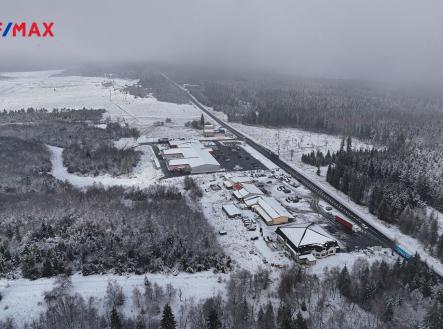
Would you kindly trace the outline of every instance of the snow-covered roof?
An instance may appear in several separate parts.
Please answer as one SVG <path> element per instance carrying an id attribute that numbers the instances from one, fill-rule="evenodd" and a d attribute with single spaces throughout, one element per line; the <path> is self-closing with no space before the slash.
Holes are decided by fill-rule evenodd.
<path id="1" fill-rule="evenodd" d="M 176 155 L 180 155 L 183 158 L 193 158 L 198 157 L 198 155 L 194 149 L 195 148 L 183 148 L 179 147 L 181 148 L 173 148 L 167 149 L 162 152 L 164 156 Z"/>
<path id="2" fill-rule="evenodd" d="M 257 205 L 260 207 L 265 211 L 270 218 L 274 218 L 283 217 L 293 218 L 293 216 L 275 199 L 271 197 L 262 197 L 258 200 Z"/>
<path id="3" fill-rule="evenodd" d="M 312 253 L 308 254 L 299 256 L 300 261 L 301 260 L 305 260 L 305 259 L 310 262 L 315 262 L 316 260 L 315 256 Z"/>
<path id="4" fill-rule="evenodd" d="M 239 199 L 246 199 L 257 196 L 258 195 L 262 195 L 264 194 L 259 188 L 252 184 L 241 184 L 241 188 L 233 192 L 234 196 Z"/>
<path id="5" fill-rule="evenodd" d="M 200 141 L 196 140 L 170 140 L 169 143 L 169 145 L 176 147 L 185 148 L 197 147 L 204 148 L 204 146 Z"/>
<path id="6" fill-rule="evenodd" d="M 267 212 L 261 207 L 258 205 L 253 205 L 252 207 L 263 219 L 266 223 L 271 223 L 273 218 L 271 218 Z"/>
<path id="7" fill-rule="evenodd" d="M 230 174 L 226 174 L 225 177 L 225 179 L 229 180 L 232 184 L 239 183 L 248 183 L 252 182 L 252 178 L 247 176 L 234 175 Z"/>
<path id="8" fill-rule="evenodd" d="M 229 216 L 233 216 L 240 215 L 241 213 L 239 209 L 232 203 L 229 203 L 222 206 L 222 207 L 226 212 Z"/>
<path id="9" fill-rule="evenodd" d="M 322 245 L 328 242 L 335 242 L 336 240 L 329 236 L 323 229 L 316 225 L 310 224 L 302 224 L 298 225 L 284 227 L 280 227 L 276 230 L 284 234 L 288 240 L 289 240 L 297 247 L 309 245 Z"/>
<path id="10" fill-rule="evenodd" d="M 253 206 L 257 204 L 259 199 L 262 197 L 258 196 L 255 196 L 250 198 L 249 198 L 245 200 L 244 201 L 245 204 L 249 207 Z"/>
<path id="11" fill-rule="evenodd" d="M 258 187 L 253 184 L 246 183 L 242 183 L 242 189 L 239 191 L 244 190 L 249 194 L 263 195 L 264 194 Z"/>
<path id="12" fill-rule="evenodd" d="M 229 180 L 226 180 L 222 183 L 228 188 L 232 188 L 233 185 L 232 184 Z"/>
<path id="13" fill-rule="evenodd" d="M 182 157 L 175 159 L 171 159 L 167 162 L 169 166 L 190 166 L 191 168 L 207 164 L 207 165 L 211 165 L 220 166 L 217 160 L 210 154 L 209 150 L 204 147 L 201 143 L 197 144 L 189 144 L 192 146 L 188 147 L 173 148 L 163 151 L 163 155 L 169 155 L 180 154 Z"/>

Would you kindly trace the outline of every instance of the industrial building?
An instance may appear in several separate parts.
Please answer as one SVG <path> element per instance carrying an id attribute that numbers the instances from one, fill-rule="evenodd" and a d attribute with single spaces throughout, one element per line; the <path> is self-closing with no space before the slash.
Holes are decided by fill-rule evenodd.
<path id="1" fill-rule="evenodd" d="M 286 245 L 286 246 L 297 260 L 302 255 L 306 255 L 311 254 L 317 258 L 323 258 L 335 254 L 339 249 L 337 241 L 331 237 L 322 229 L 318 226 L 313 224 L 301 224 L 290 226 L 277 228 L 276 232 L 280 241 Z"/>
<path id="2" fill-rule="evenodd" d="M 166 160 L 166 165 L 169 171 L 182 171 L 192 173 L 203 173 L 219 171 L 220 169 L 220 165 L 216 159 L 211 154 L 212 149 L 206 147 L 198 141 L 187 141 L 178 140 L 174 141 L 169 141 L 170 148 L 161 151 L 162 158 Z"/>
<path id="3" fill-rule="evenodd" d="M 233 190 L 234 190 L 233 194 L 238 200 L 242 200 L 244 201 L 254 197 L 264 195 L 264 194 L 258 187 L 253 184 L 245 183 L 238 183 L 233 185 Z"/>
<path id="4" fill-rule="evenodd" d="M 229 203 L 222 206 L 223 211 L 231 218 L 234 217 L 241 215 L 241 211 L 232 203 Z"/>
<path id="5" fill-rule="evenodd" d="M 245 201 L 245 204 L 252 209 L 261 216 L 267 225 L 275 225 L 288 223 L 289 219 L 295 218 L 275 199 L 271 197 L 261 196 L 257 196 L 259 197 L 251 198 Z"/>
<path id="6" fill-rule="evenodd" d="M 215 136 L 215 128 L 212 124 L 208 123 L 206 123 L 203 127 L 203 135 L 206 137 L 211 137 Z"/>
<path id="7" fill-rule="evenodd" d="M 253 180 L 252 177 L 229 174 L 226 174 L 224 177 L 225 179 L 223 183 L 225 187 L 230 189 L 233 188 L 234 185 L 239 184 L 248 183 L 252 183 Z"/>

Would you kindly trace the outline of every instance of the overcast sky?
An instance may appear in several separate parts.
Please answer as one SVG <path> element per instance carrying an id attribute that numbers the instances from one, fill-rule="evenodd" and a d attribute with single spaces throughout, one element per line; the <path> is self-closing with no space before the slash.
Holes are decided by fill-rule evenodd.
<path id="1" fill-rule="evenodd" d="M 43 63 L 53 66 L 84 62 L 117 62 L 149 60 L 183 63 L 197 63 L 258 68 L 296 74 L 344 78 L 432 81 L 443 81 L 443 0 L 215 0 L 15 0 L 2 2 L 0 19 L 4 22 L 43 20 L 55 22 L 53 39 L 42 39 L 0 38 L 0 54 L 2 66 Z"/>

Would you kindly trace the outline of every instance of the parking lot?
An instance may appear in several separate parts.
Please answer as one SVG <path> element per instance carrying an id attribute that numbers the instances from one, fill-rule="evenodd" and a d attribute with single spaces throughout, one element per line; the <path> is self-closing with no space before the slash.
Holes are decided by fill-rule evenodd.
<path id="1" fill-rule="evenodd" d="M 212 148 L 213 151 L 211 153 L 215 159 L 219 162 L 222 171 L 235 171 L 258 170 L 266 170 L 267 168 L 259 161 L 252 156 L 240 146 L 242 142 L 236 141 L 202 141 L 206 146 Z M 166 160 L 164 160 L 160 154 L 162 143 L 150 143 L 155 154 L 159 162 L 161 168 L 166 178 L 182 176 L 189 174 L 182 171 L 170 171 L 167 169 Z"/>
<path id="2" fill-rule="evenodd" d="M 234 141 L 226 142 L 214 141 L 213 152 L 212 154 L 216 160 L 220 163 L 221 167 L 228 171 L 241 170 L 262 170 L 266 168 L 262 163 L 253 157 L 240 146 L 241 142 Z"/>

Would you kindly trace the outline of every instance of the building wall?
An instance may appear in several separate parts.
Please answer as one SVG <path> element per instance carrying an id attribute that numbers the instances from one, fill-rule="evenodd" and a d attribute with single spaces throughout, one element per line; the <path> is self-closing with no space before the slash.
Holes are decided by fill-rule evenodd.
<path id="1" fill-rule="evenodd" d="M 279 216 L 281 217 L 273 218 L 272 223 L 272 225 L 276 225 L 288 223 L 289 219 L 288 217 L 284 216 Z"/>
<path id="2" fill-rule="evenodd" d="M 290 252 L 293 257 L 297 260 L 299 255 L 311 253 L 318 259 L 324 258 L 329 256 L 334 255 L 337 253 L 338 247 L 334 246 L 328 247 L 330 248 L 325 248 L 322 250 L 315 250 L 315 248 L 304 248 L 304 250 L 296 250 L 291 247 L 289 240 L 285 238 L 278 234 L 277 239 L 280 243 L 284 244 L 285 248 Z"/>
<path id="3" fill-rule="evenodd" d="M 218 171 L 220 168 L 220 166 L 210 164 L 207 164 L 198 166 L 192 168 L 191 172 L 195 174 L 200 173 L 205 173 L 209 172 Z"/>

